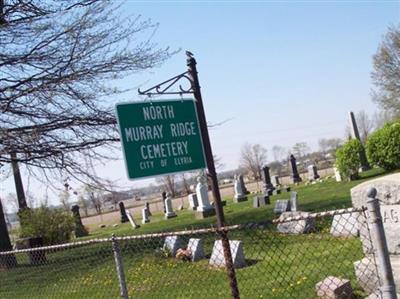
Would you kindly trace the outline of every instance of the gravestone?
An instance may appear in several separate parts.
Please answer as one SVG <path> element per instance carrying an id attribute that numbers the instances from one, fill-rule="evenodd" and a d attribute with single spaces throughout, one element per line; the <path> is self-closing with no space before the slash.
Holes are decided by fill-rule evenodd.
<path id="1" fill-rule="evenodd" d="M 179 236 L 167 236 L 164 241 L 163 249 L 167 251 L 174 257 L 176 256 L 176 253 L 179 248 L 180 248 L 181 244 L 180 239 L 177 237 Z"/>
<path id="2" fill-rule="evenodd" d="M 296 162 L 296 159 L 292 153 L 290 156 L 290 162 L 292 173 L 292 175 L 291 175 L 293 183 L 297 183 L 302 181 L 301 177 L 299 175 Z"/>
<path id="3" fill-rule="evenodd" d="M 276 188 L 281 186 L 280 182 L 279 177 L 278 175 L 273 175 L 272 178 L 272 183 L 273 187 L 275 187 Z"/>
<path id="4" fill-rule="evenodd" d="M 310 217 L 308 212 L 302 212 L 296 211 L 298 212 L 284 212 L 280 215 L 279 220 L 282 221 L 288 220 L 288 218 L 300 217 L 300 220 L 292 220 L 280 223 L 277 226 L 277 230 L 282 233 L 291 234 L 300 234 L 307 233 L 311 232 L 315 230 L 315 219 Z"/>
<path id="5" fill-rule="evenodd" d="M 354 213 L 350 213 L 335 215 L 333 218 L 332 224 L 330 229 L 330 233 L 334 236 L 342 237 L 357 236 L 358 236 L 360 231 L 360 227 L 359 218 L 361 218 L 361 216 L 359 212 L 352 212 Z"/>
<path id="6" fill-rule="evenodd" d="M 254 208 L 258 208 L 264 206 L 268 204 L 270 204 L 269 196 L 265 195 L 260 195 L 262 196 L 257 196 L 253 197 L 253 206 Z"/>
<path id="7" fill-rule="evenodd" d="M 379 260 L 371 254 L 368 254 L 362 259 L 358 261 L 354 262 L 354 269 L 356 276 L 358 282 L 362 289 L 369 294 L 376 292 L 379 288 L 380 284 L 376 269 L 379 264 Z M 400 292 L 399 284 L 400 284 L 400 255 L 390 255 L 390 261 L 393 272 L 395 287 L 396 285 L 396 293 L 399 294 Z"/>
<path id="8" fill-rule="evenodd" d="M 147 213 L 148 217 L 152 216 L 152 214 L 150 210 L 150 206 L 149 202 L 146 201 L 145 204 L 145 208 L 147 209 Z"/>
<path id="9" fill-rule="evenodd" d="M 372 293 L 379 288 L 379 279 L 376 270 L 376 266 L 372 258 L 366 257 L 361 260 L 354 262 L 354 268 L 357 280 L 361 288 L 369 294 Z"/>
<path id="10" fill-rule="evenodd" d="M 198 203 L 198 205 L 195 212 L 195 216 L 197 219 L 201 219 L 205 218 L 210 217 L 216 214 L 215 209 L 210 203 L 208 197 L 208 187 L 206 178 L 203 176 L 199 176 L 197 179 L 198 183 L 196 187 L 196 195 Z"/>
<path id="11" fill-rule="evenodd" d="M 173 218 L 177 216 L 177 214 L 173 211 L 172 202 L 171 198 L 169 193 L 166 194 L 165 205 L 166 210 L 165 214 L 165 217 L 163 218 L 168 219 Z"/>
<path id="12" fill-rule="evenodd" d="M 150 222 L 149 217 L 149 213 L 147 209 L 147 207 L 146 207 L 142 209 L 142 223 L 144 224 Z"/>
<path id="13" fill-rule="evenodd" d="M 355 117 L 353 112 L 350 111 L 349 114 L 350 125 L 352 138 L 355 139 L 360 140 L 358 141 L 362 142 L 360 137 Z M 370 169 L 371 168 L 368 162 L 365 151 L 364 146 L 363 148 L 359 153 L 360 160 L 361 166 L 361 171 L 365 171 Z"/>
<path id="14" fill-rule="evenodd" d="M 229 240 L 229 242 L 234 268 L 240 268 L 246 266 L 245 256 L 243 250 L 242 242 L 237 240 Z M 226 264 L 224 254 L 223 248 L 221 240 L 216 240 L 214 244 L 211 257 L 208 263 L 212 266 L 219 267 L 225 267 Z"/>
<path id="15" fill-rule="evenodd" d="M 292 191 L 291 193 L 290 202 L 290 211 L 295 212 L 299 211 L 298 202 L 298 197 L 297 192 Z"/>
<path id="16" fill-rule="evenodd" d="M 31 237 L 29 238 L 24 238 L 16 240 L 16 244 L 15 245 L 17 250 L 34 248 L 38 247 L 42 247 L 44 246 L 42 237 Z M 47 263 L 46 252 L 45 250 L 34 250 L 36 251 L 31 251 L 27 252 L 28 258 L 30 265 L 38 265 L 45 264 Z"/>
<path id="17" fill-rule="evenodd" d="M 234 188 L 234 192 L 235 192 L 233 200 L 236 203 L 242 202 L 248 200 L 244 191 L 240 183 L 239 177 L 236 175 L 235 174 Z"/>
<path id="18" fill-rule="evenodd" d="M 167 194 L 164 190 L 164 193 L 163 191 L 161 195 L 162 197 L 163 209 L 164 215 L 166 212 L 166 208 L 165 201 L 167 197 Z"/>
<path id="19" fill-rule="evenodd" d="M 83 225 L 80 214 L 78 205 L 74 205 L 71 207 L 71 211 L 72 211 L 75 223 L 75 227 L 74 232 L 75 230 L 75 236 L 78 237 L 88 236 L 88 232 Z"/>
<path id="20" fill-rule="evenodd" d="M 354 208 L 360 208 L 366 205 L 368 190 L 373 187 L 377 189 L 377 197 L 379 202 L 389 255 L 392 264 L 393 272 L 395 279 L 397 293 L 400 293 L 400 208 L 400 173 L 397 173 L 381 177 L 360 184 L 351 189 L 351 193 L 352 203 Z M 363 246 L 364 253 L 366 254 L 366 258 L 373 253 L 373 249 L 368 227 L 368 211 L 366 211 L 366 218 L 362 212 L 359 218 L 360 236 Z M 361 271 L 356 272 L 357 279 L 362 280 L 358 277 L 357 273 L 362 274 Z M 357 267 L 362 267 L 363 265 L 359 263 Z M 364 265 L 367 260 L 362 260 Z"/>
<path id="21" fill-rule="evenodd" d="M 289 200 L 277 200 L 275 204 L 274 211 L 275 214 L 280 214 L 284 212 L 290 211 L 290 204 Z"/>
<path id="22" fill-rule="evenodd" d="M 194 238 L 190 238 L 188 242 L 188 244 L 187 249 L 190 250 L 191 254 L 191 260 L 194 262 L 202 259 L 205 257 L 202 243 L 201 239 Z"/>
<path id="23" fill-rule="evenodd" d="M 317 171 L 317 167 L 314 165 L 310 165 L 307 167 L 308 173 L 308 180 L 310 181 L 314 181 L 320 178 L 320 177 Z"/>
<path id="24" fill-rule="evenodd" d="M 239 174 L 239 183 L 240 181 L 241 188 L 246 196 L 248 194 L 250 193 L 247 189 L 245 185 L 243 175 L 241 174 Z"/>
<path id="25" fill-rule="evenodd" d="M 197 194 L 193 193 L 188 195 L 189 209 L 195 211 L 197 209 L 198 203 Z"/>
<path id="26" fill-rule="evenodd" d="M 336 182 L 341 182 L 342 180 L 341 174 L 340 173 L 337 167 L 334 167 L 333 170 L 334 170 L 334 174 Z"/>
<path id="27" fill-rule="evenodd" d="M 281 190 L 278 186 L 278 188 L 274 189 L 272 193 L 272 195 L 277 195 L 281 194 Z"/>
<path id="28" fill-rule="evenodd" d="M 315 289 L 316 287 L 317 296 L 324 299 L 349 299 L 353 298 L 353 290 L 349 279 L 343 279 L 336 277 L 332 276 L 328 276 L 328 277 L 321 281 L 316 284 Z"/>
<path id="29" fill-rule="evenodd" d="M 354 208 L 359 208 L 366 206 L 367 192 L 371 187 L 375 187 L 377 190 L 377 197 L 379 200 L 383 224 L 387 241 L 388 249 L 390 254 L 400 254 L 400 229 L 400 173 L 393 174 L 381 177 L 362 183 L 351 189 L 351 193 L 352 203 Z M 360 235 L 365 230 L 367 225 L 365 217 L 360 217 Z M 364 244 L 364 249 L 369 253 L 372 251 L 368 244 L 368 240 L 361 238 Z"/>
<path id="30" fill-rule="evenodd" d="M 121 223 L 124 223 L 129 221 L 128 217 L 127 216 L 125 207 L 123 202 L 119 202 L 119 206 L 121 217 Z"/>
<path id="31" fill-rule="evenodd" d="M 265 166 L 262 167 L 262 176 L 263 186 L 264 192 L 269 194 L 270 189 L 271 191 L 274 190 L 274 187 L 272 183 L 271 184 L 271 179 L 269 169 L 269 167 L 265 165 Z"/>
<path id="32" fill-rule="evenodd" d="M 140 227 L 140 225 L 136 224 L 136 222 L 133 217 L 129 211 L 126 211 L 126 214 L 128 219 L 130 223 L 134 230 L 135 229 L 136 229 Z"/>

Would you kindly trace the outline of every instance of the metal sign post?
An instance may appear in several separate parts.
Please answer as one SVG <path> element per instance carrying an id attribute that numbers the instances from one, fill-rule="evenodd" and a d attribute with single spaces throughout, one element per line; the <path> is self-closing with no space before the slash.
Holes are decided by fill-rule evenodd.
<path id="1" fill-rule="evenodd" d="M 227 236 L 227 232 L 223 229 L 225 222 L 221 199 L 215 167 L 207 125 L 207 123 L 201 94 L 196 65 L 196 61 L 193 56 L 193 54 L 187 51 L 187 71 L 159 84 L 144 91 L 138 90 L 138 93 L 142 95 L 174 95 L 193 94 L 196 102 L 199 122 L 208 172 L 207 174 L 210 178 L 212 183 L 212 192 L 215 204 L 217 223 L 218 228 L 220 228 L 219 233 L 221 237 L 228 276 L 230 280 L 231 293 L 233 298 L 240 298 L 230 247 L 229 240 Z M 190 83 L 189 89 L 184 89 L 180 84 L 179 86 L 180 92 L 170 91 L 168 90 L 182 79 L 187 79 Z"/>

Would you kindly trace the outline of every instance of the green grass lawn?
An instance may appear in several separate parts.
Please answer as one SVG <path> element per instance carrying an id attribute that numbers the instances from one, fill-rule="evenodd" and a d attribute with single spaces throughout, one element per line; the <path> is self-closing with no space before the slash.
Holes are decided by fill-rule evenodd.
<path id="1" fill-rule="evenodd" d="M 361 174 L 361 179 L 350 182 L 337 182 L 333 179 L 313 185 L 306 186 L 303 182 L 297 186 L 291 185 L 292 191 L 298 192 L 300 209 L 306 211 L 321 211 L 351 207 L 350 189 L 368 179 L 383 174 L 382 169 L 374 169 Z M 216 224 L 216 216 L 201 220 L 195 220 L 192 211 L 183 210 L 178 212 L 178 217 L 165 220 L 163 213 L 153 213 L 150 223 L 141 226 L 139 229 L 133 230 L 129 223 L 125 223 L 116 228 L 110 226 L 105 228 L 91 227 L 90 236 L 85 238 L 80 238 L 80 240 L 102 237 L 110 237 L 113 233 L 118 236 L 142 234 L 165 231 L 174 231 L 187 229 L 208 227 Z M 251 222 L 256 222 L 274 219 L 273 208 L 277 199 L 289 199 L 290 193 L 283 192 L 282 194 L 271 197 L 271 204 L 267 206 L 257 209 L 252 208 L 252 197 L 255 195 L 248 195 L 249 200 L 237 204 L 232 202 L 232 197 L 223 198 L 227 201 L 227 206 L 224 207 L 224 212 L 227 224 L 235 224 Z M 139 224 L 141 219 L 136 219 Z"/>
<path id="2" fill-rule="evenodd" d="M 271 229 L 245 228 L 229 232 L 230 239 L 242 240 L 247 266 L 236 271 L 241 298 L 287 298 L 300 299 L 316 298 L 315 284 L 330 275 L 350 279 L 358 298 L 363 298 L 364 294 L 358 286 L 354 274 L 353 263 L 363 257 L 361 243 L 358 238 L 334 238 L 329 233 L 329 221 L 321 221 L 318 226 L 321 230 L 317 233 L 302 235 L 281 235 Z M 110 242 L 98 244 L 93 244 L 67 250 L 50 252 L 47 255 L 47 264 L 39 266 L 29 266 L 26 261 L 26 254 L 17 254 L 19 266 L 12 269 L 0 270 L 0 298 L 119 298 L 118 282 Z M 150 238 L 152 239 L 122 241 L 121 246 L 128 290 L 131 298 L 230 298 L 229 284 L 224 270 L 212 268 L 208 264 L 208 259 L 193 263 L 175 259 L 162 254 L 159 249 L 163 243 L 163 238 Z M 313 185 L 292 186 L 293 190 L 299 193 L 300 209 L 308 211 L 317 211 L 347 207 L 351 206 L 349 189 L 368 178 L 383 173 L 376 169 L 364 174 L 364 179 L 353 182 L 344 182 L 338 183 L 331 180 Z M 209 226 L 215 223 L 215 217 L 202 220 L 194 220 L 193 214 L 188 211 L 180 211 L 177 217 L 165 221 L 160 213 L 151 217 L 151 223 L 143 225 L 138 230 L 132 230 L 129 224 L 123 224 L 117 228 L 110 227 L 93 231 L 88 238 L 108 237 L 113 233 L 120 236 L 165 231 L 170 231 Z M 288 192 L 272 198 L 271 205 L 257 209 L 252 208 L 252 201 L 234 204 L 229 197 L 225 212 L 228 224 L 266 221 L 274 218 L 272 211 L 276 199 L 289 197 Z M 206 255 L 210 256 L 214 241 L 219 237 L 213 233 L 184 237 L 183 244 L 191 237 L 202 238 Z"/>

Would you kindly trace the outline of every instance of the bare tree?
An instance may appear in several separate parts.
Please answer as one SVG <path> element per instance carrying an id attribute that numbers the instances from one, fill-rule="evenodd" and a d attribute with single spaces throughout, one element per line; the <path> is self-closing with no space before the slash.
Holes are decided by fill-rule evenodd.
<path id="1" fill-rule="evenodd" d="M 213 156 L 215 167 L 218 172 L 219 169 L 219 171 L 223 169 L 225 166 L 225 164 L 221 162 L 221 157 L 218 156 L 214 154 Z"/>
<path id="2" fill-rule="evenodd" d="M 272 148 L 273 158 L 274 156 L 274 161 L 280 161 L 286 157 L 287 155 L 287 150 L 283 147 L 278 145 L 274 145 Z"/>
<path id="3" fill-rule="evenodd" d="M 247 143 L 242 146 L 241 150 L 240 163 L 240 167 L 242 167 L 248 171 L 254 179 L 258 180 L 262 177 L 261 170 L 262 166 L 266 163 L 267 157 L 267 151 L 264 147 L 259 144 L 251 144 Z"/>
<path id="4" fill-rule="evenodd" d="M 342 145 L 343 141 L 339 138 L 321 138 L 323 139 L 319 139 L 318 143 L 321 151 L 324 153 L 335 151 Z"/>
<path id="5" fill-rule="evenodd" d="M 60 192 L 59 197 L 60 202 L 63 207 L 65 211 L 69 212 L 70 210 L 70 194 L 68 190 L 68 187 Z"/>
<path id="6" fill-rule="evenodd" d="M 189 194 L 191 193 L 190 186 L 190 185 L 187 178 L 185 173 L 182 173 L 181 178 L 182 179 L 182 183 L 184 190 L 187 193 L 185 194 Z"/>
<path id="7" fill-rule="evenodd" d="M 79 193 L 77 200 L 78 198 L 78 204 L 80 208 L 82 208 L 86 217 L 88 216 L 88 202 L 81 193 L 80 195 Z"/>
<path id="8" fill-rule="evenodd" d="M 87 185 L 84 187 L 84 191 L 87 199 L 90 203 L 92 207 L 96 210 L 97 214 L 101 214 L 102 212 L 102 205 L 103 207 L 102 198 L 102 190 L 99 190 L 92 187 L 94 186 Z"/>
<path id="9" fill-rule="evenodd" d="M 374 128 L 377 129 L 381 128 L 386 124 L 395 120 L 396 119 L 396 115 L 391 111 L 387 110 L 381 110 L 374 113 L 373 118 Z"/>
<path id="10" fill-rule="evenodd" d="M 372 120 L 364 110 L 360 110 L 356 115 L 356 120 L 362 144 L 363 143 L 364 145 L 368 137 L 372 131 L 374 126 Z"/>
<path id="11" fill-rule="evenodd" d="M 164 175 L 166 176 L 161 176 L 156 178 L 156 182 L 162 185 L 166 192 L 169 192 L 172 197 L 175 197 L 177 192 L 176 188 L 175 179 L 175 175 Z"/>
<path id="12" fill-rule="evenodd" d="M 151 40 L 157 25 L 140 17 L 122 17 L 120 5 L 117 1 L 94 0 L 72 0 L 68 1 L 56 0 L 40 1 L 2 0 L 0 10 L 1 19 L 0 35 L 0 163 L 11 163 L 10 153 L 15 153 L 17 162 L 22 163 L 38 176 L 46 175 L 60 169 L 75 177 L 94 177 L 89 168 L 81 165 L 86 161 L 95 161 L 112 157 L 113 143 L 119 140 L 114 113 L 113 103 L 108 99 L 124 91 L 110 85 L 124 76 L 150 69 L 159 65 L 173 54 L 167 49 L 159 49 Z"/>
<path id="13" fill-rule="evenodd" d="M 373 91 L 373 99 L 385 110 L 390 111 L 400 118 L 400 48 L 400 25 L 389 28 L 386 35 L 381 43 L 377 52 L 373 57 L 374 69 L 372 76 L 373 82 L 377 89 Z"/>
<path id="14" fill-rule="evenodd" d="M 292 151 L 296 158 L 297 157 L 302 157 L 306 155 L 306 154 L 310 152 L 310 149 L 306 142 L 298 142 L 292 147 Z"/>

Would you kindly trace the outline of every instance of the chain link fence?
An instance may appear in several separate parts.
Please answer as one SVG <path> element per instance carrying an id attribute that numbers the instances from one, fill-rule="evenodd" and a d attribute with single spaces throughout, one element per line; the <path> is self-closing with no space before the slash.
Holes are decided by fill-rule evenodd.
<path id="1" fill-rule="evenodd" d="M 371 248 L 371 235 L 365 212 L 361 210 L 348 209 L 315 214 L 305 213 L 291 219 L 289 211 L 273 222 L 251 223 L 227 227 L 223 230 L 212 228 L 188 231 L 102 239 L 31 249 L 19 250 L 0 254 L 0 298 L 232 298 L 232 287 L 237 287 L 241 298 L 364 298 L 377 291 L 380 285 L 374 252 Z M 232 259 L 231 278 L 227 274 L 227 266 L 221 239 L 229 240 Z"/>

